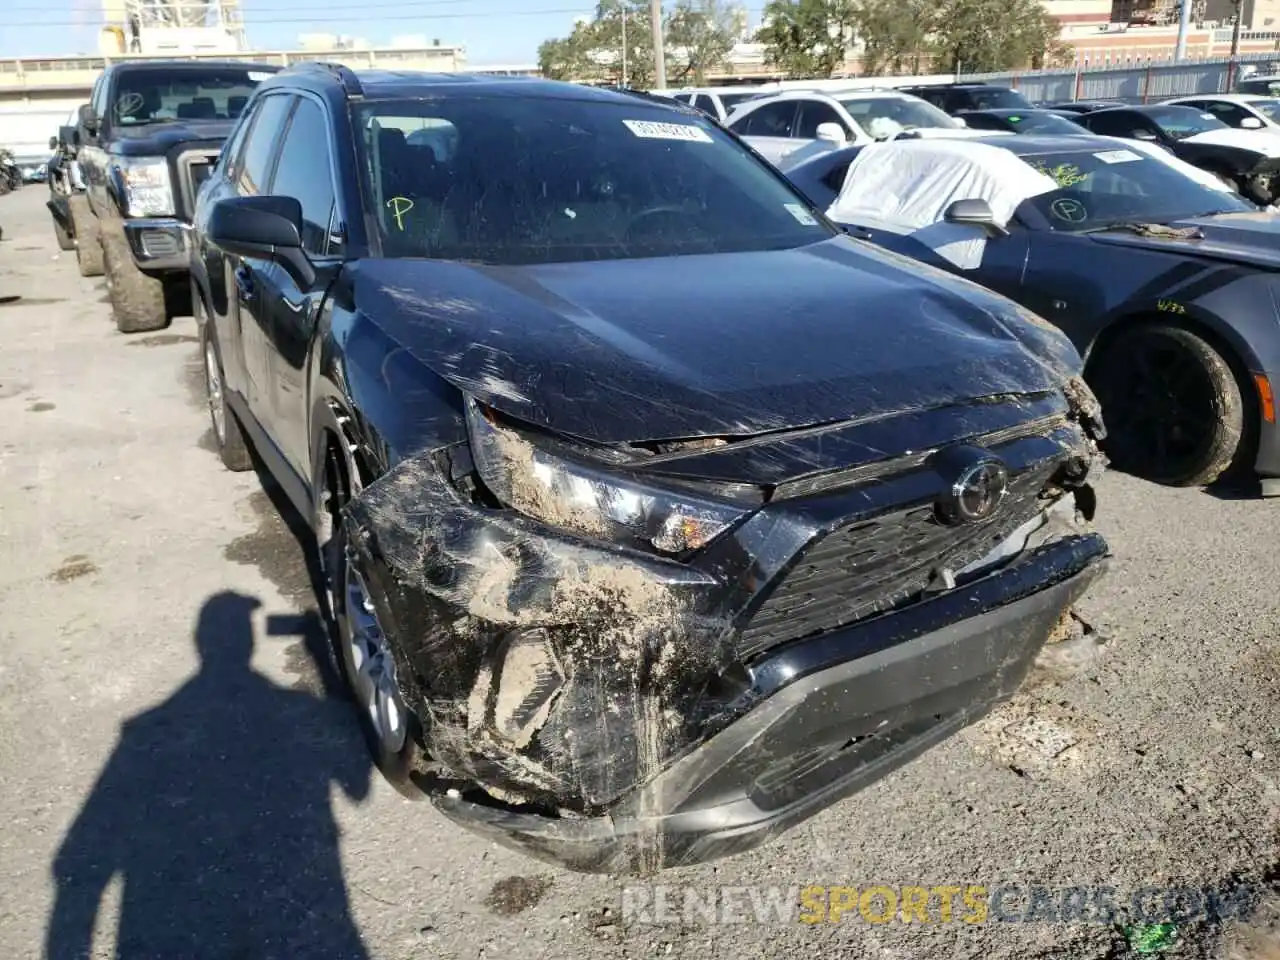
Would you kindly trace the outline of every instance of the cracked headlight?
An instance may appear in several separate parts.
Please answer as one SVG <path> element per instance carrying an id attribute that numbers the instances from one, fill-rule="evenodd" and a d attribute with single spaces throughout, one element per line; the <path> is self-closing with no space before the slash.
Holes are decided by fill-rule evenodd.
<path id="1" fill-rule="evenodd" d="M 128 216 L 135 217 L 168 216 L 174 213 L 173 193 L 167 161 L 163 159 L 120 157 L 113 162 L 113 170 Z"/>
<path id="2" fill-rule="evenodd" d="M 633 478 L 617 476 L 542 449 L 516 431 L 497 423 L 487 409 L 468 397 L 466 411 L 473 456 L 478 471 L 486 486 L 503 504 L 537 520 L 595 538 L 643 545 L 671 555 L 699 549 L 721 534 L 748 511 L 745 507 L 701 497 L 696 493 L 661 488 Z"/>

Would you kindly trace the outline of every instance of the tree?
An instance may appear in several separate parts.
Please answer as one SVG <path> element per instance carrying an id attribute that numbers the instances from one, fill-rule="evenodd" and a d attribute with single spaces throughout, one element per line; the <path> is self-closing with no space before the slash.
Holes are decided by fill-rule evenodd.
<path id="1" fill-rule="evenodd" d="M 932 0 L 861 0 L 856 11 L 857 32 L 862 44 L 861 73 L 875 75 L 908 72 L 916 74 L 921 72 L 921 55 L 928 52 L 931 44 L 931 29 L 937 6 Z"/>
<path id="2" fill-rule="evenodd" d="M 717 0 L 679 0 L 664 27 L 668 77 L 673 85 L 686 85 L 691 78 L 694 84 L 702 84 L 707 73 L 724 64 L 746 26 L 746 12 L 740 7 L 732 6 Z"/>
<path id="3" fill-rule="evenodd" d="M 766 61 L 793 78 L 830 77 L 845 60 L 846 52 L 854 39 L 858 18 L 857 0 L 770 0 L 764 11 L 764 23 L 756 35 L 757 42 L 764 44 Z"/>
<path id="4" fill-rule="evenodd" d="M 939 10 L 934 26 L 934 46 L 941 61 L 939 65 L 948 72 L 989 72 L 1052 62 L 1061 56 L 1060 29 L 1057 23 L 1045 10 L 1040 0 L 948 0 Z"/>
<path id="5" fill-rule="evenodd" d="M 568 37 L 546 40 L 539 48 L 539 70 L 549 78 L 612 82 L 647 88 L 655 77 L 649 0 L 601 0 L 590 20 L 580 21 Z M 681 82 L 692 76 L 700 81 L 706 74 L 724 62 L 745 26 L 745 12 L 721 0 L 680 0 L 664 21 L 665 51 L 669 80 Z"/>

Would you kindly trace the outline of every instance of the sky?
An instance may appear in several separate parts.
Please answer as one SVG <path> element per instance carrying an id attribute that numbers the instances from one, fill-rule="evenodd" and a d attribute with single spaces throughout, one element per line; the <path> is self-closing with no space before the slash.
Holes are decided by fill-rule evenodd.
<path id="1" fill-rule="evenodd" d="M 259 49 L 294 48 L 301 33 L 332 33 L 364 38 L 374 46 L 389 43 L 394 36 L 409 35 L 465 46 L 469 66 L 534 63 L 538 45 L 547 38 L 568 35 L 576 18 L 591 14 L 595 0 L 316 0 L 240 0 L 250 45 Z M 97 52 L 97 34 L 102 25 L 101 0 L 0 0 L 0 57 L 39 56 Z M 764 2 L 749 2 L 744 5 L 756 19 Z"/>

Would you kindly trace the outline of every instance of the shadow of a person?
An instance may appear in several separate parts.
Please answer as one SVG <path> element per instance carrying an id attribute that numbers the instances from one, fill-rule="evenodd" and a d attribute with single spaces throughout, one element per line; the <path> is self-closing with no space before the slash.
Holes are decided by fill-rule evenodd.
<path id="1" fill-rule="evenodd" d="M 118 875 L 122 886 L 116 953 L 127 960 L 322 958 L 363 960 L 368 956 L 349 910 L 338 845 L 339 833 L 330 805 L 330 789 L 335 780 L 352 799 L 363 799 L 369 791 L 370 765 L 345 704 L 282 688 L 250 669 L 254 598 L 229 592 L 212 596 L 202 607 L 195 635 L 202 668 L 164 703 L 124 722 L 118 745 L 58 851 L 52 868 L 57 892 L 45 939 L 49 960 L 89 957 L 95 923 L 107 884 Z"/>

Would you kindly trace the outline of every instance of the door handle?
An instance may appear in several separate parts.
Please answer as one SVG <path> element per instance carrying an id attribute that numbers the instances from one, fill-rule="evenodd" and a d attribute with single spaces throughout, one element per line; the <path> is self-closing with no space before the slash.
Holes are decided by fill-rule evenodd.
<path id="1" fill-rule="evenodd" d="M 234 278 L 240 297 L 242 301 L 248 301 L 253 297 L 254 291 L 254 284 L 252 274 L 243 264 L 237 266 L 234 272 Z"/>

